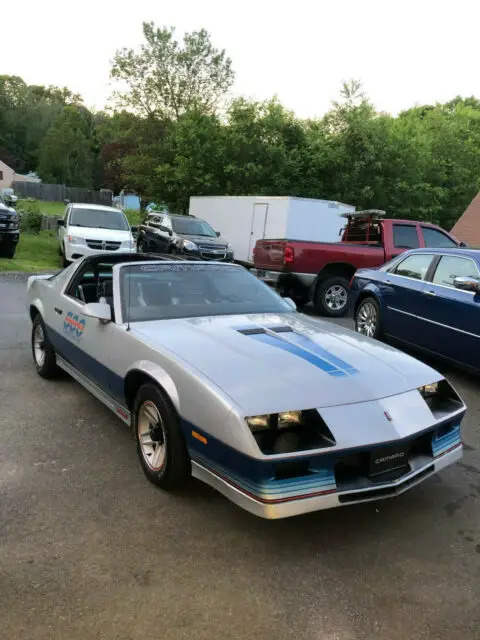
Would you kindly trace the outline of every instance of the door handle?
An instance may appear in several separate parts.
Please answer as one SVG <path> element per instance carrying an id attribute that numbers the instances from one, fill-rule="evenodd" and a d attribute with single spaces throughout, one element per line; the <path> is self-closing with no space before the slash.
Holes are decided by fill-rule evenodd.
<path id="1" fill-rule="evenodd" d="M 434 291 L 428 290 L 423 292 L 426 293 L 424 294 L 435 297 L 436 295 L 436 293 Z"/>
<path id="2" fill-rule="evenodd" d="M 54 307 L 55 312 L 60 315 L 62 314 L 62 310 L 56 307 Z"/>

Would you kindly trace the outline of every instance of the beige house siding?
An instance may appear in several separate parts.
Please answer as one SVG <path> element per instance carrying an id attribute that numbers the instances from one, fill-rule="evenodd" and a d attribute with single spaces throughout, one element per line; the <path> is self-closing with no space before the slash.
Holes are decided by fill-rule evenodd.
<path id="1" fill-rule="evenodd" d="M 451 232 L 458 240 L 466 242 L 469 246 L 480 248 L 480 193 L 475 197 L 472 201 L 463 214 L 452 229 Z"/>
<path id="2" fill-rule="evenodd" d="M 0 159 L 0 189 L 5 188 L 10 188 L 15 178 L 15 173 L 13 169 L 12 169 L 2 161 Z"/>

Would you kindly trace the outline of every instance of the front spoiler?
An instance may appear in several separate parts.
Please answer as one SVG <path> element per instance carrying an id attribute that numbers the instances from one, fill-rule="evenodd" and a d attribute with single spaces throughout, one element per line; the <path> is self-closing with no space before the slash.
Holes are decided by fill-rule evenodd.
<path id="1" fill-rule="evenodd" d="M 295 499 L 280 503 L 271 504 L 257 500 L 231 484 L 224 478 L 192 459 L 192 472 L 193 476 L 213 487 L 237 505 L 257 516 L 268 519 L 277 519 L 294 516 L 310 512 L 338 507 L 361 502 L 368 502 L 397 496 L 412 488 L 443 469 L 461 459 L 463 452 L 462 444 L 460 443 L 451 450 L 435 458 L 421 468 L 415 470 L 396 481 L 385 484 L 380 484 L 374 488 L 362 489 L 355 491 L 328 491 L 322 494 L 311 497 Z"/>

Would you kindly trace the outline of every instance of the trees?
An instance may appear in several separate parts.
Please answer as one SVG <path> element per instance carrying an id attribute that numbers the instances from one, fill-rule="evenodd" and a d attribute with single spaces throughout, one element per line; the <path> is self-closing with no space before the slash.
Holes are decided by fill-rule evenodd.
<path id="1" fill-rule="evenodd" d="M 72 106 L 66 106 L 48 130 L 42 144 L 38 167 L 39 175 L 45 182 L 49 182 L 81 187 L 92 187 L 94 160 L 92 149 L 92 142 L 90 137 L 91 125 L 86 110 L 82 112 L 79 108 Z"/>
<path id="2" fill-rule="evenodd" d="M 112 78 L 120 82 L 124 88 L 115 93 L 118 104 L 144 116 L 172 119 L 177 119 L 189 109 L 199 109 L 211 112 L 215 110 L 233 83 L 234 77 L 231 61 L 224 52 L 213 47 L 208 32 L 204 29 L 185 34 L 182 47 L 174 38 L 175 28 L 156 28 L 153 22 L 143 22 L 143 31 L 145 42 L 138 53 L 131 49 L 123 49 L 116 52 L 111 72 Z"/>

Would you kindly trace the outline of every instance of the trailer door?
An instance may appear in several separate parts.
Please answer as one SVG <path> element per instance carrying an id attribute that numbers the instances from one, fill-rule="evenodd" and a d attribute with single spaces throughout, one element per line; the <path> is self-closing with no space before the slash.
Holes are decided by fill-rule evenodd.
<path id="1" fill-rule="evenodd" d="M 251 228 L 249 249 L 248 256 L 248 261 L 253 262 L 253 250 L 257 240 L 264 238 L 268 211 L 268 204 L 262 204 L 254 204 Z"/>

